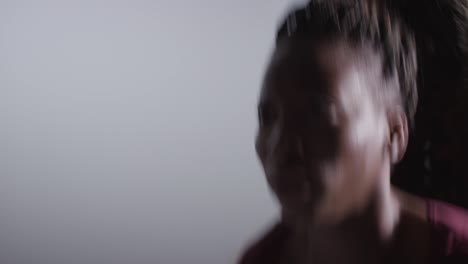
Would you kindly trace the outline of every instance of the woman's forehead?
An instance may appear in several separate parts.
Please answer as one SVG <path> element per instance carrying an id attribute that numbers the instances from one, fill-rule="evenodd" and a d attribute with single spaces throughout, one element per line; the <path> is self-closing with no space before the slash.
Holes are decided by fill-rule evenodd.
<path id="1" fill-rule="evenodd" d="M 303 92 L 308 91 L 316 93 L 329 94 L 334 92 L 330 90 L 342 79 L 358 68 L 368 66 L 372 69 L 379 68 L 379 61 L 356 49 L 345 43 L 341 42 L 320 43 L 316 44 L 305 42 L 290 41 L 278 46 L 275 51 L 265 77 L 264 86 L 266 94 L 272 90 L 280 93 L 299 92 Z M 375 72 L 368 72 L 364 71 L 359 72 L 363 74 L 375 75 Z"/>
<path id="2" fill-rule="evenodd" d="M 384 80 L 381 58 L 374 53 L 351 46 L 345 42 L 333 41 L 315 44 L 304 42 L 292 42 L 277 46 L 266 74 L 261 95 L 261 100 L 279 100 L 291 104 L 310 101 L 318 99 L 323 100 L 338 100 L 340 97 L 359 99 L 355 97 L 373 94 L 376 88 L 382 88 Z"/>

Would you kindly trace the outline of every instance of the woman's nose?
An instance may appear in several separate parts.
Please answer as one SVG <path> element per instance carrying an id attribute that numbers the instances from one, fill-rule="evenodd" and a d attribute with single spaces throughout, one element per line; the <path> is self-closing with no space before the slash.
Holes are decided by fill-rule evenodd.
<path id="1" fill-rule="evenodd" d="M 300 136 L 293 134 L 286 134 L 282 135 L 278 143 L 274 152 L 277 162 L 282 165 L 289 165 L 303 162 L 305 157 L 305 151 L 303 143 Z"/>

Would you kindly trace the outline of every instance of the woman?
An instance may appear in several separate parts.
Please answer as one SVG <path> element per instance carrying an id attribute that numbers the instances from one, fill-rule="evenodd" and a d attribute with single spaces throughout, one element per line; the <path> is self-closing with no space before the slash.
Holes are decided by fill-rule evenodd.
<path id="1" fill-rule="evenodd" d="M 281 221 L 248 249 L 240 260 L 242 264 L 364 263 L 468 263 L 468 212 L 434 200 L 419 198 L 392 187 L 390 181 L 392 172 L 397 169 L 398 176 L 411 177 L 410 173 L 429 168 L 427 162 L 419 166 L 412 166 L 419 156 L 418 148 L 428 146 L 411 138 L 423 115 L 417 106 L 418 90 L 427 97 L 430 92 L 422 90 L 422 66 L 417 67 L 422 55 L 421 41 L 426 35 L 422 34 L 415 19 L 406 13 L 411 7 L 410 1 L 327 1 L 313 0 L 306 6 L 291 13 L 278 33 L 276 46 L 264 80 L 259 102 L 259 129 L 255 146 L 269 185 L 281 206 Z M 413 141 L 410 153 L 405 157 L 408 143 Z M 400 168 L 396 166 L 402 159 L 406 165 Z M 467 7 L 466 2 L 460 1 L 460 7 Z"/>

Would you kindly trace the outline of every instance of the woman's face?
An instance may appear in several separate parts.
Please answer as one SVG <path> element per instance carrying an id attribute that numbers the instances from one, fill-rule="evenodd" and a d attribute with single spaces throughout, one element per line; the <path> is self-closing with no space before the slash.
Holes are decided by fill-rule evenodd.
<path id="1" fill-rule="evenodd" d="M 259 126 L 256 144 L 257 153 L 265 172 L 268 183 L 282 205 L 283 213 L 290 214 L 305 214 L 318 220 L 331 221 L 340 219 L 364 206 L 375 189 L 385 179 L 381 179 L 384 172 L 389 171 L 388 146 L 389 129 L 387 115 L 386 93 L 380 91 L 396 90 L 392 81 L 386 81 L 383 76 L 381 58 L 375 52 L 353 47 L 342 41 L 331 41 L 315 44 L 309 40 L 284 40 L 276 49 L 266 74 L 258 104 Z"/>

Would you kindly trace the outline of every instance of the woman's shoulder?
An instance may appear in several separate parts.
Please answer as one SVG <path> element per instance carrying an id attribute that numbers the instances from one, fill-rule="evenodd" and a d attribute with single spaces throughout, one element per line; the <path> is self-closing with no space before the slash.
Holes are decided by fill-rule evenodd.
<path id="1" fill-rule="evenodd" d="M 253 243 L 245 250 L 240 259 L 239 264 L 272 264 L 279 259 L 278 258 L 287 237 L 289 233 L 286 227 L 282 222 L 277 223 L 261 236 L 261 238 Z"/>
<path id="2" fill-rule="evenodd" d="M 433 239 L 439 249 L 441 249 L 444 256 L 464 256 L 468 261 L 468 210 L 437 200 L 427 199 L 427 217 L 432 229 L 433 229 L 434 233 Z"/>

